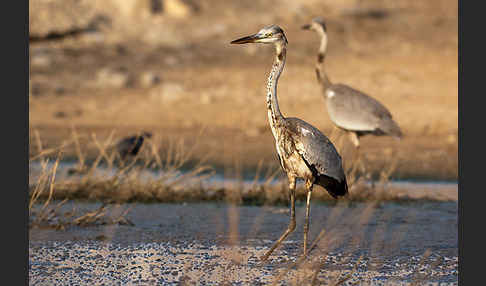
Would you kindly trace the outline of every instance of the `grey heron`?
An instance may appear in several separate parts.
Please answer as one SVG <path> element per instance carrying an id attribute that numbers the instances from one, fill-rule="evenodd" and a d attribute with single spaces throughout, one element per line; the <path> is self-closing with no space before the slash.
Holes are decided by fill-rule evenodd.
<path id="1" fill-rule="evenodd" d="M 273 44 L 276 50 L 273 66 L 267 79 L 266 96 L 266 105 L 268 118 L 271 130 L 275 140 L 275 144 L 280 164 L 287 175 L 289 183 L 290 203 L 290 222 L 287 229 L 266 253 L 261 258 L 262 262 L 266 260 L 270 255 L 296 227 L 295 210 L 295 198 L 296 178 L 304 179 L 307 193 L 303 251 L 305 256 L 307 252 L 307 241 L 309 225 L 310 205 L 311 196 L 314 184 L 324 187 L 332 197 L 336 198 L 348 194 L 348 188 L 341 157 L 330 140 L 312 125 L 298 118 L 285 117 L 280 111 L 277 98 L 277 86 L 278 80 L 284 68 L 288 41 L 282 29 L 276 25 L 271 25 L 263 28 L 255 34 L 234 40 L 230 44 L 260 43 Z"/>
<path id="2" fill-rule="evenodd" d="M 390 112 L 385 106 L 375 99 L 368 95 L 347 85 L 339 83 L 335 84 L 330 81 L 324 68 L 324 62 L 326 54 L 328 41 L 327 30 L 325 22 L 320 18 L 314 18 L 310 24 L 302 26 L 302 29 L 315 31 L 320 38 L 320 44 L 317 56 L 317 61 L 315 69 L 318 82 L 319 82 L 326 100 L 327 111 L 332 122 L 339 128 L 346 131 L 355 147 L 359 149 L 359 137 L 369 134 L 377 136 L 386 135 L 398 138 L 402 138 L 402 132 L 398 124 L 394 121 Z"/>

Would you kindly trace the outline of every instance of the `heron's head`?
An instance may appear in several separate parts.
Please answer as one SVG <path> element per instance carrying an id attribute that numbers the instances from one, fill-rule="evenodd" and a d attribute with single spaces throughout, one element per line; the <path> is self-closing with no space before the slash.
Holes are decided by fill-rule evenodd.
<path id="1" fill-rule="evenodd" d="M 272 44 L 278 44 L 282 45 L 282 44 L 286 45 L 288 42 L 283 30 L 279 26 L 275 25 L 271 25 L 265 27 L 259 31 L 255 34 L 237 39 L 232 41 L 231 44 L 259 43 Z"/>
<path id="2" fill-rule="evenodd" d="M 312 19 L 311 23 L 302 26 L 302 29 L 307 30 L 311 30 L 315 31 L 319 33 L 326 33 L 327 31 L 326 25 L 323 19 L 319 17 L 315 17 L 317 18 Z"/>

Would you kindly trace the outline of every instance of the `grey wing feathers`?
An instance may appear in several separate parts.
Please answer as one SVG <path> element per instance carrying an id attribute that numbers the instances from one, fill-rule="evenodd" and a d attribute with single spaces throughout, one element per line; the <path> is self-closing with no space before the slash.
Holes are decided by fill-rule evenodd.
<path id="1" fill-rule="evenodd" d="M 346 85 L 342 84 L 335 84 L 330 88 L 334 91 L 351 103 L 351 105 L 360 108 L 353 111 L 358 111 L 362 110 L 371 113 L 378 117 L 392 117 L 392 116 L 388 109 L 377 100 L 360 91 Z"/>
<path id="2" fill-rule="evenodd" d="M 287 123 L 289 128 L 292 132 L 293 140 L 296 148 L 307 163 L 314 166 L 319 173 L 333 178 L 340 182 L 345 181 L 345 175 L 342 166 L 342 161 L 341 157 L 338 153 L 331 141 L 316 128 L 302 120 L 295 118 L 287 118 Z"/>
<path id="3" fill-rule="evenodd" d="M 385 106 L 375 99 L 361 92 L 346 85 L 340 84 L 335 84 L 328 89 L 335 93 L 335 96 L 328 98 L 327 103 L 327 107 L 331 118 L 338 126 L 348 130 L 357 131 L 372 131 L 380 128 L 383 132 L 394 135 L 401 134 L 397 124 L 392 120 L 392 115 Z"/>

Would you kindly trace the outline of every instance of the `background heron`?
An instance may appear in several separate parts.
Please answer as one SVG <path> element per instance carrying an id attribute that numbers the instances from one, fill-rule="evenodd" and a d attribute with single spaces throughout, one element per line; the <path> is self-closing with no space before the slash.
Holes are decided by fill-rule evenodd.
<path id="1" fill-rule="evenodd" d="M 375 99 L 345 84 L 333 84 L 329 79 L 324 68 L 324 62 L 326 54 L 328 40 L 325 22 L 320 18 L 314 18 L 310 24 L 302 26 L 302 29 L 315 31 L 319 35 L 321 40 L 317 56 L 316 72 L 317 80 L 321 85 L 326 101 L 327 108 L 331 121 L 339 128 L 347 131 L 351 140 L 356 147 L 359 148 L 359 137 L 368 134 L 372 134 L 377 136 L 388 135 L 397 138 L 402 138 L 402 131 L 396 122 L 392 119 L 392 115 L 385 106 Z"/>
<path id="2" fill-rule="evenodd" d="M 312 191 L 314 184 L 320 185 L 326 189 L 333 198 L 347 194 L 348 188 L 342 165 L 341 157 L 329 139 L 316 128 L 300 119 L 284 117 L 280 111 L 277 98 L 277 86 L 278 80 L 284 68 L 286 56 L 287 39 L 282 29 L 274 24 L 262 29 L 255 34 L 232 41 L 231 44 L 257 43 L 264 43 L 273 44 L 276 49 L 276 53 L 271 71 L 268 77 L 266 103 L 269 122 L 275 141 L 279 160 L 281 166 L 288 176 L 290 193 L 291 213 L 291 218 L 287 229 L 270 249 L 260 258 L 265 261 L 269 256 L 296 227 L 295 212 L 295 196 L 296 178 L 304 179 L 307 191 L 306 214 L 304 229 L 304 256 L 307 252 L 307 239 L 309 224 L 310 202 Z"/>

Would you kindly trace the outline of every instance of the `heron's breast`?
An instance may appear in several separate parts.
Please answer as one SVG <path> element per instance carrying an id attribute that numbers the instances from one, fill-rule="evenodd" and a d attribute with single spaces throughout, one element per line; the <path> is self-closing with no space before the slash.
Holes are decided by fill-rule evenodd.
<path id="1" fill-rule="evenodd" d="M 297 178 L 308 179 L 312 179 L 312 173 L 296 149 L 292 149 L 286 148 L 280 144 L 277 143 L 277 152 L 278 152 L 282 162 L 282 166 L 286 173 L 291 175 Z"/>
<path id="2" fill-rule="evenodd" d="M 312 177 L 312 173 L 311 171 L 305 163 L 298 152 L 296 151 L 291 154 L 282 160 L 285 168 L 287 172 L 298 178 L 307 179 L 311 179 Z"/>

